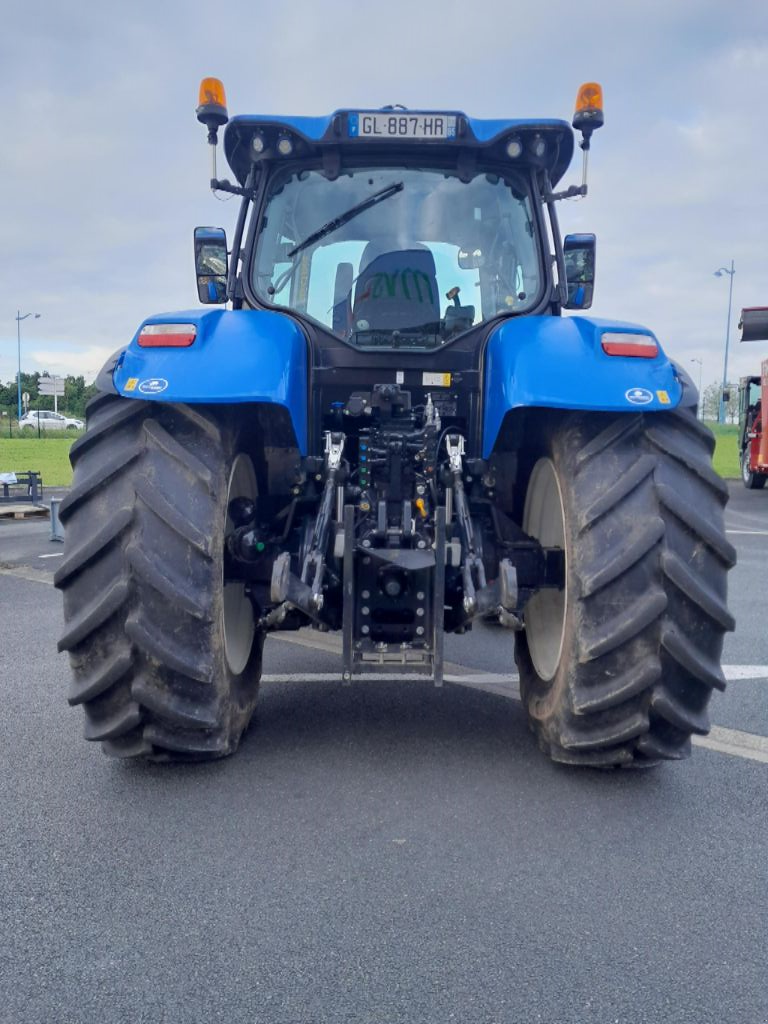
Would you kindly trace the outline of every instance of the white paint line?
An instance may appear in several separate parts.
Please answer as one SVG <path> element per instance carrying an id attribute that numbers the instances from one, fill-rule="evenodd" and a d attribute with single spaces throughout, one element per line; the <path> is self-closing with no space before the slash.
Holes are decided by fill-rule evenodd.
<path id="1" fill-rule="evenodd" d="M 53 574 L 40 569 L 22 566 L 0 566 L 0 575 L 10 576 L 30 581 L 53 585 Z"/>
<path id="2" fill-rule="evenodd" d="M 63 557 L 63 552 L 58 553 L 44 554 L 37 557 L 40 559 L 44 559 L 59 558 Z"/>
<path id="3" fill-rule="evenodd" d="M 717 726 L 712 726 L 708 736 L 693 736 L 692 741 L 694 745 L 718 752 L 768 764 L 768 737 L 761 736 L 740 731 Z"/>
<path id="4" fill-rule="evenodd" d="M 322 650 L 338 654 L 342 654 L 342 643 L 340 635 L 332 634 L 310 629 L 305 629 L 295 632 L 279 632 L 271 634 L 269 638 L 305 647 Z"/>
<path id="5" fill-rule="evenodd" d="M 487 688 L 489 692 L 501 692 L 515 699 L 519 699 L 519 690 L 517 684 L 517 677 L 509 677 L 492 673 L 463 674 L 459 673 L 446 673 L 443 680 L 448 683 L 483 689 Z M 341 682 L 341 671 L 335 672 L 278 673 L 262 675 L 262 681 L 272 683 Z M 365 672 L 353 675 L 353 682 L 416 681 L 431 683 L 430 675 L 413 673 L 381 672 Z"/>
<path id="6" fill-rule="evenodd" d="M 740 535 L 745 535 L 768 536 L 768 531 L 760 530 L 747 530 L 731 529 L 727 529 L 725 534 Z"/>
<path id="7" fill-rule="evenodd" d="M 731 681 L 753 679 L 764 679 L 768 680 L 768 665 L 723 665 L 722 668 L 726 680 Z"/>
<path id="8" fill-rule="evenodd" d="M 712 725 L 710 733 L 707 737 L 693 736 L 693 744 L 707 749 L 768 764 L 768 737 L 748 733 Z M 516 674 L 505 675 L 496 673 L 464 673 L 461 666 L 450 664 L 444 678 L 446 683 L 466 686 L 519 701 L 518 678 Z M 309 635 L 291 634 L 278 635 L 274 638 L 288 641 L 302 646 L 340 653 L 341 647 L 340 638 L 312 630 Z M 321 682 L 340 682 L 340 673 L 299 673 L 265 674 L 262 678 L 264 683 Z M 53 575 L 31 567 L 0 565 L 0 575 L 12 576 L 30 581 L 53 585 Z M 768 678 L 768 666 L 726 665 L 722 669 L 727 680 Z M 379 682 L 395 680 L 428 682 L 428 676 L 391 673 L 367 673 L 354 677 L 353 682 Z"/>
<path id="9" fill-rule="evenodd" d="M 260 678 L 262 682 L 271 683 L 342 682 L 341 669 L 337 672 L 329 673 L 314 672 L 310 673 L 287 673 L 265 674 Z M 353 676 L 352 682 L 357 684 L 363 682 L 382 682 L 391 681 L 404 682 L 419 681 L 427 683 L 431 682 L 428 675 L 385 673 L 376 673 L 372 672 Z"/>
<path id="10" fill-rule="evenodd" d="M 694 745 L 716 752 L 768 764 L 768 737 L 713 725 L 708 736 L 693 736 L 692 741 Z M 448 672 L 444 678 L 446 683 L 465 686 L 514 700 L 520 699 L 517 677 L 507 677 L 494 673 L 457 674 Z M 261 681 L 277 683 L 341 682 L 340 673 L 288 673 L 264 675 Z M 366 673 L 353 678 L 353 683 L 397 681 L 429 681 L 427 676 L 404 675 L 377 673 Z M 726 669 L 763 670 L 764 666 L 725 666 Z"/>

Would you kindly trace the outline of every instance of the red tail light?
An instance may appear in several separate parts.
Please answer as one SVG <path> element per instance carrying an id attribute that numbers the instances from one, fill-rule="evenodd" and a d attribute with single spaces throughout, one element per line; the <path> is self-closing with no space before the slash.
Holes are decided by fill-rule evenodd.
<path id="1" fill-rule="evenodd" d="M 142 328 L 138 338 L 138 344 L 142 347 L 190 347 L 196 339 L 196 326 L 192 324 L 169 324 L 154 324 L 146 325 Z"/>
<path id="2" fill-rule="evenodd" d="M 601 340 L 602 347 L 606 354 L 613 356 L 624 356 L 648 358 L 654 358 L 658 353 L 658 346 L 656 340 L 651 336 L 644 334 L 621 333 L 615 332 L 607 332 L 602 335 Z"/>

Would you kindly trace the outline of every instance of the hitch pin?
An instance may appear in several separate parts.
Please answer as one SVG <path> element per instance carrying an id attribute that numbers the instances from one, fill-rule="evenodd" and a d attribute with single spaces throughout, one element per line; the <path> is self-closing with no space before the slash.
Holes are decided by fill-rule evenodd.
<path id="1" fill-rule="evenodd" d="M 325 451 L 327 467 L 329 471 L 334 472 L 340 468 L 344 444 L 344 434 L 337 434 L 327 431 L 325 437 Z"/>
<path id="2" fill-rule="evenodd" d="M 463 435 L 456 435 L 454 442 L 451 435 L 447 435 L 445 439 L 446 448 L 449 460 L 450 469 L 453 474 L 462 474 L 462 457 L 465 452 L 465 441 Z"/>

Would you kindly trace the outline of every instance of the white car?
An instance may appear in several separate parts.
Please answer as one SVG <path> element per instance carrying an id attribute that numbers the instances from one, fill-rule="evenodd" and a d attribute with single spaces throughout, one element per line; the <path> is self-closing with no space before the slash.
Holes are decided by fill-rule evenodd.
<path id="1" fill-rule="evenodd" d="M 56 412 L 44 410 L 29 410 L 19 421 L 19 428 L 38 430 L 38 424 L 41 431 L 73 429 L 83 429 L 85 425 L 83 420 L 68 417 Z"/>

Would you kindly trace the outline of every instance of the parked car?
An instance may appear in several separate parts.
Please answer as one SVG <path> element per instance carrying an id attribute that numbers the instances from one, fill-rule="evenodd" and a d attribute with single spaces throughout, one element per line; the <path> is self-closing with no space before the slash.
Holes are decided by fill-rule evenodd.
<path id="1" fill-rule="evenodd" d="M 32 429 L 37 430 L 39 425 L 40 430 L 51 431 L 49 430 L 83 429 L 85 424 L 81 419 L 68 417 L 60 413 L 44 410 L 30 410 L 21 417 L 19 424 L 20 429 Z"/>

